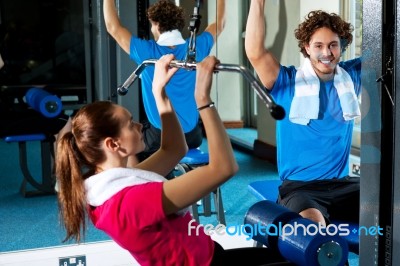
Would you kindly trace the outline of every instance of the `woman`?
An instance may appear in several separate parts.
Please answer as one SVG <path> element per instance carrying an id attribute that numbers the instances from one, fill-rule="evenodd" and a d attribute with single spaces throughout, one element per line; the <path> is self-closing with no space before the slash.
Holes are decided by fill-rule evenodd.
<path id="1" fill-rule="evenodd" d="M 130 113 L 122 107 L 109 102 L 99 102 L 87 105 L 80 110 L 73 119 L 71 132 L 65 134 L 61 139 L 58 146 L 57 167 L 57 176 L 60 187 L 59 194 L 60 209 L 67 234 L 66 240 L 72 238 L 79 241 L 84 232 L 86 211 L 96 227 L 105 232 L 122 247 L 130 252 L 141 265 L 209 265 L 232 264 L 226 259 L 233 259 L 235 263 L 244 258 L 247 265 L 254 260 L 259 264 L 269 262 L 283 261 L 279 255 L 270 254 L 268 249 L 249 248 L 230 253 L 226 251 L 201 230 L 195 235 L 188 235 L 188 224 L 193 218 L 186 208 L 214 190 L 235 174 L 238 169 L 229 139 L 225 133 L 225 129 L 210 97 L 213 70 L 218 61 L 215 57 L 208 57 L 203 62 L 198 64 L 195 99 L 208 136 L 209 154 L 210 160 L 208 165 L 198 168 L 168 182 L 163 176 L 172 170 L 188 150 L 182 130 L 165 90 L 166 85 L 177 69 L 169 67 L 169 63 L 174 59 L 174 55 L 165 55 L 156 62 L 153 84 L 153 92 L 162 122 L 162 139 L 160 149 L 133 169 L 127 167 L 129 155 L 140 153 L 144 148 L 141 125 L 133 121 Z M 255 250 L 263 260 L 257 261 Z M 81 169 L 86 169 L 85 174 L 81 173 Z"/>

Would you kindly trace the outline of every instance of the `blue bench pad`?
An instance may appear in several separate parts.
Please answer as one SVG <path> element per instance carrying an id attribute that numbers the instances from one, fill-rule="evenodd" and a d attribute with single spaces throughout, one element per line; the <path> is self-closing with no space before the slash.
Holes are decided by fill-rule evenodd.
<path id="1" fill-rule="evenodd" d="M 14 142 L 31 141 L 39 141 L 47 139 L 45 138 L 47 137 L 43 134 L 31 134 L 29 135 L 21 135 L 9 136 L 5 137 L 5 141 L 8 142 Z"/>

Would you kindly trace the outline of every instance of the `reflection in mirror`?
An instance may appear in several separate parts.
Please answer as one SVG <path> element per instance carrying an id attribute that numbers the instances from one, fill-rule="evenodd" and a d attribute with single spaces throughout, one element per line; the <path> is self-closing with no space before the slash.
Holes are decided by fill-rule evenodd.
<path id="1" fill-rule="evenodd" d="M 90 52 L 86 48 L 86 24 L 84 18 L 89 14 L 84 14 L 86 1 L 75 0 L 63 1 L 12 1 L 0 0 L 0 52 L 5 64 L 0 71 L 0 116 L 1 120 L 0 151 L 1 156 L 0 165 L 0 184 L 0 211 L 1 215 L 0 228 L 1 241 L 0 252 L 7 252 L 61 245 L 63 233 L 59 226 L 56 200 L 54 195 L 46 195 L 49 191 L 53 192 L 54 180 L 51 158 L 53 135 L 42 141 L 35 141 L 35 136 L 25 136 L 28 142 L 5 142 L 4 137 L 21 133 L 18 129 L 30 126 L 30 131 L 36 133 L 44 133 L 37 129 L 55 122 L 49 119 L 42 124 L 33 124 L 32 121 L 36 121 L 36 113 L 30 116 L 32 109 L 26 105 L 26 92 L 33 87 L 44 88 L 62 99 L 65 115 L 69 115 L 87 102 L 87 77 L 85 61 Z M 104 239 L 104 235 L 100 233 L 89 239 L 97 240 Z M 46 101 L 35 101 L 40 105 Z"/>

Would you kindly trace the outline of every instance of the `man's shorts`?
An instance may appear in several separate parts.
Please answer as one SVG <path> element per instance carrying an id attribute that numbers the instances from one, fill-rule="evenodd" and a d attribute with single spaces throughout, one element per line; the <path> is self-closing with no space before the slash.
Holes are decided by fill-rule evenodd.
<path id="1" fill-rule="evenodd" d="M 304 210 L 310 208 L 315 208 L 319 210 L 328 222 L 331 219 L 359 222 L 360 192 L 359 177 L 345 177 L 340 179 L 320 180 L 302 182 L 304 181 L 297 181 L 285 180 L 279 188 L 279 196 L 277 202 L 295 212 L 299 213 Z"/>

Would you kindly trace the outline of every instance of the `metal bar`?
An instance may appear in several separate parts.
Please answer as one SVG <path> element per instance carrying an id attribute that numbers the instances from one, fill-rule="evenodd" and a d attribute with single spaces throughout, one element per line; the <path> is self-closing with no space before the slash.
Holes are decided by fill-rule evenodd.
<path id="1" fill-rule="evenodd" d="M 270 112 L 272 117 L 276 119 L 276 120 L 280 120 L 284 118 L 285 112 L 283 108 L 275 103 L 273 99 L 268 92 L 264 87 L 260 81 L 254 77 L 254 76 L 246 67 L 238 65 L 232 64 L 219 64 L 215 66 L 215 72 L 238 72 L 250 83 L 251 87 L 255 90 L 257 95 L 263 100 Z M 128 88 L 138 77 L 145 68 L 149 65 L 154 65 L 157 61 L 157 59 L 151 59 L 143 61 L 134 71 L 123 84 L 117 89 L 119 95 L 124 95 L 128 92 Z M 189 71 L 196 70 L 197 63 L 193 62 L 181 61 L 177 60 L 173 60 L 170 64 L 171 67 L 183 68 Z"/>

